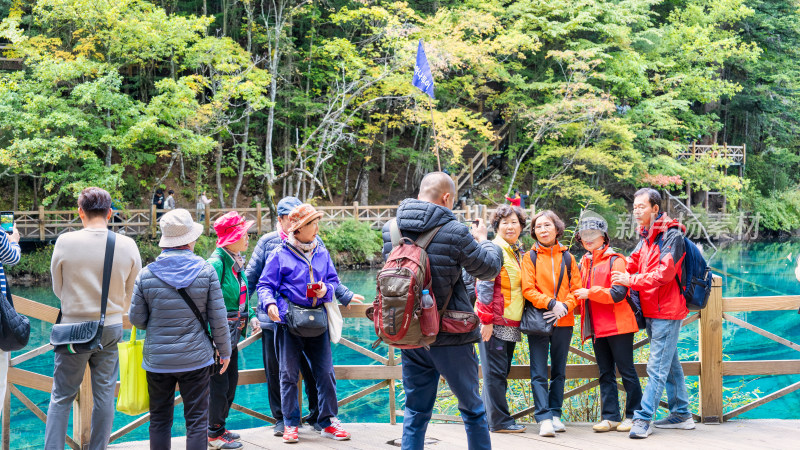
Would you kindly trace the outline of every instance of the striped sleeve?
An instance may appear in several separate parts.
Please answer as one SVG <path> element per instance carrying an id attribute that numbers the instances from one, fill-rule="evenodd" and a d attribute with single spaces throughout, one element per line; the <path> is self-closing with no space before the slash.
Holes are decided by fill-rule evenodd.
<path id="1" fill-rule="evenodd" d="M 8 235 L 4 232 L 0 232 L 0 263 L 11 266 L 16 264 L 20 261 L 21 253 L 20 247 L 18 243 L 12 242 L 8 239 Z"/>

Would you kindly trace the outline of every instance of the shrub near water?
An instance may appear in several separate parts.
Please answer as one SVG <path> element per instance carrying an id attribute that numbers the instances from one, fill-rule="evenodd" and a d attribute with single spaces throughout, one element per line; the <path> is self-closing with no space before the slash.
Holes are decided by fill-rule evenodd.
<path id="1" fill-rule="evenodd" d="M 320 235 L 336 264 L 363 264 L 368 262 L 380 253 L 383 243 L 380 231 L 372 229 L 369 224 L 350 219 L 337 226 L 324 223 L 320 226 Z"/>

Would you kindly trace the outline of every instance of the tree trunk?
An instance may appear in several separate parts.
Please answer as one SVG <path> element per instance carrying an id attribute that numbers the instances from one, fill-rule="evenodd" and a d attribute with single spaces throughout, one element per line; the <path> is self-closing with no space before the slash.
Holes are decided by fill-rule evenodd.
<path id="1" fill-rule="evenodd" d="M 219 202 L 221 208 L 225 208 L 224 193 L 221 177 L 222 156 L 223 152 L 223 147 L 221 135 L 218 138 L 216 158 L 215 167 L 215 176 L 217 187 Z"/>
<path id="2" fill-rule="evenodd" d="M 110 143 L 107 146 L 106 158 L 105 163 L 106 167 L 111 167 L 112 159 L 112 147 Z M 106 110 L 106 125 L 108 129 L 111 129 L 110 112 L 110 110 Z"/>
<path id="3" fill-rule="evenodd" d="M 265 182 L 264 190 L 266 202 L 269 209 L 270 217 L 270 225 L 272 231 L 277 231 L 277 226 L 278 220 L 276 208 L 274 198 L 274 191 L 271 185 Z"/>
<path id="4" fill-rule="evenodd" d="M 360 191 L 360 195 L 359 204 L 363 206 L 369 205 L 368 197 L 369 193 L 369 169 L 365 167 L 361 175 Z"/>
<path id="5" fill-rule="evenodd" d="M 13 209 L 14 211 L 18 210 L 19 190 L 19 175 L 14 175 L 14 184 L 13 205 Z"/>
<path id="6" fill-rule="evenodd" d="M 39 204 L 38 193 L 38 180 L 37 178 L 33 178 L 33 207 L 32 209 L 34 210 L 38 209 Z"/>
<path id="7" fill-rule="evenodd" d="M 349 177 L 352 160 L 352 156 L 354 152 L 348 152 L 348 161 L 346 167 L 345 173 L 344 188 L 344 196 L 342 205 L 345 206 L 350 194 Z"/>
<path id="8" fill-rule="evenodd" d="M 241 144 L 241 148 L 239 165 L 239 169 L 237 177 L 237 181 L 234 189 L 232 201 L 232 207 L 237 208 L 238 197 L 242 184 L 245 171 L 248 154 L 249 135 L 250 123 L 250 115 L 247 115 L 245 119 L 245 129 L 243 141 Z"/>
<path id="9" fill-rule="evenodd" d="M 382 141 L 381 156 L 380 181 L 382 184 L 385 180 L 386 166 L 386 146 L 388 130 L 388 126 L 385 122 L 383 125 L 383 132 Z"/>

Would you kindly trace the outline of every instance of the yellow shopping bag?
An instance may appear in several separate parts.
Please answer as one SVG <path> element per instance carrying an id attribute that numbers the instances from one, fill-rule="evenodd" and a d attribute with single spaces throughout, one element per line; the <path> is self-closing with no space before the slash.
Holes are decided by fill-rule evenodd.
<path id="1" fill-rule="evenodd" d="M 120 387 L 116 410 L 128 415 L 138 415 L 149 411 L 149 398 L 146 375 L 146 371 L 142 368 L 144 340 L 136 340 L 136 327 L 132 328 L 130 341 L 119 343 L 118 347 L 120 368 Z"/>

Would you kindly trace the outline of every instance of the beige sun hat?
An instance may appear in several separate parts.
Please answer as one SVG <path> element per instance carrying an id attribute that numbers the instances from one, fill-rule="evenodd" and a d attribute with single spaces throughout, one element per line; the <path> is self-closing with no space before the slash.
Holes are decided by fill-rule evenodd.
<path id="1" fill-rule="evenodd" d="M 193 221 L 191 213 L 185 209 L 174 209 L 164 214 L 159 221 L 162 236 L 159 243 L 159 247 L 164 248 L 168 248 L 181 247 L 197 240 L 203 232 L 204 226 Z"/>

